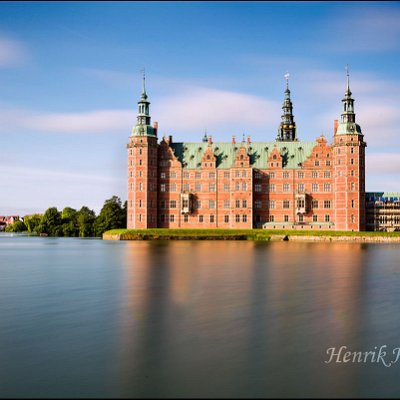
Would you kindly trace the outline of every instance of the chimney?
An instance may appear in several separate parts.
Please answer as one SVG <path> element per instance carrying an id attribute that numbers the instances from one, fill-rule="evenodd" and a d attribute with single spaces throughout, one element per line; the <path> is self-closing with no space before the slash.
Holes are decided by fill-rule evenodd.
<path id="1" fill-rule="evenodd" d="M 236 138 L 234 134 L 232 137 L 232 144 L 236 144 Z"/>
<path id="2" fill-rule="evenodd" d="M 338 128 L 338 121 L 336 118 L 334 121 L 334 134 L 335 136 Z"/>
<path id="3" fill-rule="evenodd" d="M 169 135 L 169 144 L 172 144 L 172 135 Z"/>
<path id="4" fill-rule="evenodd" d="M 247 140 L 247 144 L 250 145 L 251 143 L 250 135 L 248 135 Z"/>
<path id="5" fill-rule="evenodd" d="M 208 144 L 210 144 L 211 146 L 212 142 L 212 137 L 210 136 L 208 136 Z"/>
<path id="6" fill-rule="evenodd" d="M 157 136 L 158 126 L 158 122 L 155 121 L 153 125 L 153 127 L 155 131 L 155 132 Z"/>

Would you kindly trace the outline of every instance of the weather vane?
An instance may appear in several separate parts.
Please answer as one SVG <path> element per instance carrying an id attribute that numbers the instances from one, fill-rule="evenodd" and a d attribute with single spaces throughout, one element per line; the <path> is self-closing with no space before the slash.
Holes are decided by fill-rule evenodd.
<path id="1" fill-rule="evenodd" d="M 284 76 L 286 80 L 287 88 L 288 86 L 288 80 L 290 75 L 287 71 Z"/>
<path id="2" fill-rule="evenodd" d="M 141 70 L 143 77 L 143 91 L 145 91 L 145 70 L 144 66 Z"/>
<path id="3" fill-rule="evenodd" d="M 349 67 L 347 63 L 345 68 L 347 75 L 348 77 L 349 75 Z"/>

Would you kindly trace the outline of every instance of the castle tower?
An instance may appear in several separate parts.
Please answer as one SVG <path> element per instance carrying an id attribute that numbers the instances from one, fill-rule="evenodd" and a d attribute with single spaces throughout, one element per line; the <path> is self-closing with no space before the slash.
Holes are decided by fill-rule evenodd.
<path id="1" fill-rule="evenodd" d="M 140 229 L 153 228 L 157 227 L 157 124 L 151 126 L 151 118 L 149 112 L 149 107 L 150 103 L 146 92 L 145 81 L 145 76 L 143 73 L 143 87 L 140 100 L 138 102 L 138 108 L 137 123 L 133 128 L 127 145 L 128 153 L 128 192 L 127 225 L 128 229 Z"/>
<path id="2" fill-rule="evenodd" d="M 278 131 L 277 141 L 293 141 L 297 140 L 296 131 L 296 125 L 294 121 L 293 111 L 293 107 L 290 96 L 290 92 L 288 84 L 289 73 L 285 74 L 286 83 L 285 98 L 282 107 L 283 113 L 281 117 L 281 122 Z"/>
<path id="3" fill-rule="evenodd" d="M 339 230 L 362 231 L 366 229 L 365 212 L 365 150 L 366 144 L 363 139 L 363 135 L 360 126 L 355 122 L 354 101 L 351 96 L 349 81 L 349 74 L 347 68 L 347 85 L 344 97 L 342 100 L 343 106 L 340 123 L 335 127 L 333 148 L 334 152 L 334 197 L 335 219 L 335 229 Z"/>

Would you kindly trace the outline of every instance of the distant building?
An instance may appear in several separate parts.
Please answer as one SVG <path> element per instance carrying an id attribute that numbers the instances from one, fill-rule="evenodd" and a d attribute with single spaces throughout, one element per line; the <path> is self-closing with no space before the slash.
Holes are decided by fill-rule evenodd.
<path id="1" fill-rule="evenodd" d="M 213 142 L 212 137 L 205 134 L 201 142 L 174 142 L 171 137 L 165 137 L 158 143 L 158 127 L 156 122 L 152 127 L 144 79 L 142 93 L 138 105 L 137 124 L 133 127 L 128 144 L 128 228 L 135 229 L 156 228 L 241 228 L 298 229 L 360 231 L 366 229 L 365 192 L 365 141 L 360 127 L 355 121 L 354 104 L 347 74 L 347 80 L 340 122 L 335 120 L 332 144 L 322 135 L 312 142 L 303 142 L 298 139 L 287 75 L 281 119 L 276 140 L 264 142 L 252 142 L 250 136 L 238 142 L 234 135 L 231 142 Z"/>
<path id="2" fill-rule="evenodd" d="M 0 216 L 0 231 L 4 231 L 7 225 L 13 224 L 15 222 L 20 220 L 23 221 L 23 220 L 24 219 L 19 216 Z"/>
<path id="3" fill-rule="evenodd" d="M 366 220 L 367 230 L 376 231 L 400 231 L 400 193 L 374 192 L 372 193 L 366 193 Z"/>

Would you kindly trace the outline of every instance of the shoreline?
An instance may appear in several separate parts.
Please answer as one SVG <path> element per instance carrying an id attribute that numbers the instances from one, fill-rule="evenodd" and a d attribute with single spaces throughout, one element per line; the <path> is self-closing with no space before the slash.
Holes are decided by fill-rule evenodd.
<path id="1" fill-rule="evenodd" d="M 284 232 L 278 232 L 263 230 L 234 230 L 230 231 L 226 230 L 219 232 L 217 230 L 195 230 L 171 229 L 126 230 L 121 229 L 104 232 L 102 238 L 104 240 L 137 240 L 236 240 L 259 241 L 283 241 L 306 242 L 332 242 L 375 243 L 400 243 L 400 232 L 387 233 L 377 232 L 320 232 L 304 231 L 300 233 L 298 231 Z"/>

